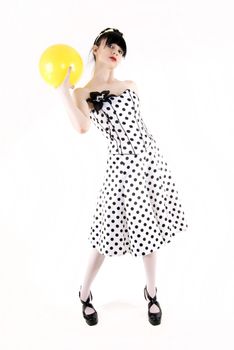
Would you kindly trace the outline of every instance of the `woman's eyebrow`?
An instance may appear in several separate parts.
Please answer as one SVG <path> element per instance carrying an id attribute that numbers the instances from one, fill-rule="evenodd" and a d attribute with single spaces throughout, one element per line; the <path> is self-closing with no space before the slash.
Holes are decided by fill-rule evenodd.
<path id="1" fill-rule="evenodd" d="M 118 49 L 122 51 L 123 52 L 122 48 L 116 44 L 114 43 L 113 43 L 109 45 L 114 45 L 118 47 Z"/>

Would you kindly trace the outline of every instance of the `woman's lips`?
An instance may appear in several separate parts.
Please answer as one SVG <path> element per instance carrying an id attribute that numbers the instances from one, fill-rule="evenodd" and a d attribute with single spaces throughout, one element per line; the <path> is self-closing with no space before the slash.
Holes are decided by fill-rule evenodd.
<path id="1" fill-rule="evenodd" d="M 113 60 L 116 61 L 116 58 L 114 57 L 109 57 Z"/>

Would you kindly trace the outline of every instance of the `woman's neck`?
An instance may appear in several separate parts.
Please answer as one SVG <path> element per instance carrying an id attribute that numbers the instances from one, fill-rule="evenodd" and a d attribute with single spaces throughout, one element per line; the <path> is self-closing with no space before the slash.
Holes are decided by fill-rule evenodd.
<path id="1" fill-rule="evenodd" d="M 92 77 L 90 81 L 91 84 L 94 85 L 110 85 L 116 82 L 117 80 L 114 76 L 114 71 L 112 68 L 110 69 L 105 66 L 100 66 L 99 64 L 99 67 L 95 67 L 95 69 Z"/>

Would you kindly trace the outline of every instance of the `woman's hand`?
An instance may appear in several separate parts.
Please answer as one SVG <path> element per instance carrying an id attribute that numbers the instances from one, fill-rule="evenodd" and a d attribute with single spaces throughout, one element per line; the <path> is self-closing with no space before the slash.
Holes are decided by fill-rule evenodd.
<path id="1" fill-rule="evenodd" d="M 61 92 L 66 92 L 70 89 L 74 89 L 75 86 L 73 85 L 71 85 L 70 80 L 70 75 L 72 67 L 70 65 L 67 72 L 67 73 L 63 81 L 57 88 L 58 91 Z"/>

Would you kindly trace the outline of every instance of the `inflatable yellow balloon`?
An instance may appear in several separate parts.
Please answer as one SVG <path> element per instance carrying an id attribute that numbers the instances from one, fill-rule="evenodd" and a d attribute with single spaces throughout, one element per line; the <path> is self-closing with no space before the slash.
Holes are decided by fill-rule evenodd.
<path id="1" fill-rule="evenodd" d="M 47 48 L 43 53 L 40 58 L 39 65 L 39 70 L 42 77 L 46 82 L 56 88 L 62 83 L 65 78 L 69 66 L 72 67 L 70 75 L 70 84 L 75 85 L 80 78 L 83 72 L 83 62 L 81 57 L 79 53 L 72 47 L 68 45 L 62 44 L 56 44 Z"/>

